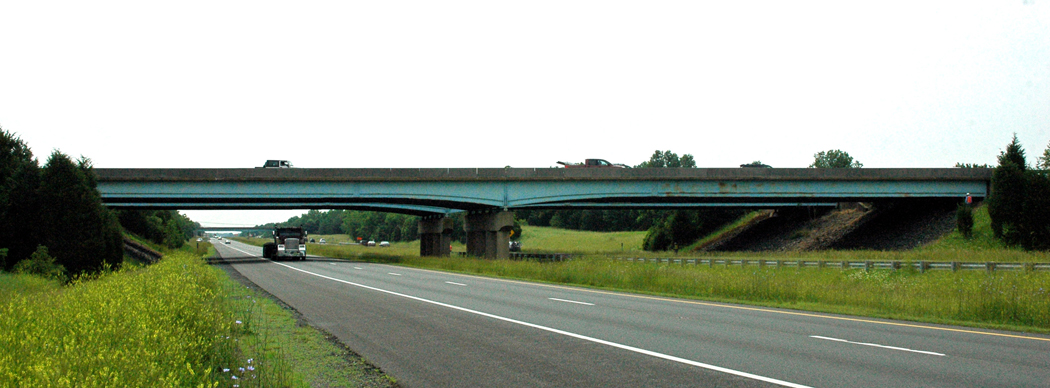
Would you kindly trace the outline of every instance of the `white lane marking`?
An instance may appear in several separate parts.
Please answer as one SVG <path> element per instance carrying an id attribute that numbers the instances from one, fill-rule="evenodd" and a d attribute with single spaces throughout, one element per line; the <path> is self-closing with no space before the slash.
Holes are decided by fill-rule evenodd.
<path id="1" fill-rule="evenodd" d="M 927 351 L 916 350 L 898 347 L 877 344 L 856 342 L 847 340 L 828 337 L 818 336 L 812 335 L 809 337 L 813 338 L 834 341 L 852 344 L 875 347 L 896 350 L 918 353 L 939 356 L 943 357 L 947 355 L 945 354 Z"/>
<path id="2" fill-rule="evenodd" d="M 466 284 L 453 282 L 449 281 L 445 281 L 445 283 L 460 286 L 466 286 Z"/>
<path id="3" fill-rule="evenodd" d="M 334 265 L 333 266 L 338 264 L 334 263 L 330 263 L 330 265 Z"/>
<path id="4" fill-rule="evenodd" d="M 361 270 L 363 268 L 359 267 L 352 267 L 357 270 Z"/>
<path id="5" fill-rule="evenodd" d="M 290 266 L 282 263 L 274 262 L 274 264 L 317 277 L 371 290 L 448 308 L 489 318 L 533 328 L 629 351 L 658 358 L 742 377 L 793 388 L 812 388 L 807 386 L 749 373 L 699 362 L 626 345 L 600 339 L 505 317 L 453 305 L 396 292 L 356 283 L 319 274 Z"/>
<path id="6" fill-rule="evenodd" d="M 402 276 L 401 274 L 397 273 L 390 272 L 387 274 L 391 275 L 396 276 Z"/>
<path id="7" fill-rule="evenodd" d="M 579 304 L 591 306 L 595 306 L 593 305 L 595 304 L 591 303 L 569 300 L 554 298 L 548 298 L 549 300 L 563 302 Z"/>

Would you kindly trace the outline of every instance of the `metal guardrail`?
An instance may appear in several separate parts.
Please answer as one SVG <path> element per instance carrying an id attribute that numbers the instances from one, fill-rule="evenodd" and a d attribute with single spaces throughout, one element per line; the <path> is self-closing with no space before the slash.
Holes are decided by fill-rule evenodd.
<path id="1" fill-rule="evenodd" d="M 895 261 L 849 261 L 799 260 L 735 259 L 664 258 L 616 258 L 617 260 L 642 263 L 659 263 L 688 265 L 725 266 L 790 267 L 803 268 L 807 267 L 821 268 L 862 269 L 866 270 L 881 269 L 897 270 L 910 268 L 923 272 L 930 270 L 944 270 L 957 271 L 961 270 L 1010 271 L 1050 271 L 1050 263 L 1007 263 L 987 262 L 983 263 L 967 262 L 942 262 L 920 261 L 915 262 Z"/>
<path id="2" fill-rule="evenodd" d="M 146 246 L 125 237 L 123 241 L 123 249 L 126 254 L 136 259 L 150 264 L 154 263 L 162 257 L 162 254 Z"/>
<path id="3" fill-rule="evenodd" d="M 572 258 L 571 254 L 557 253 L 529 253 L 511 252 L 509 259 L 514 260 L 532 260 L 542 262 L 547 262 L 564 261 Z M 468 256 L 466 252 L 451 252 L 452 256 L 464 257 Z"/>

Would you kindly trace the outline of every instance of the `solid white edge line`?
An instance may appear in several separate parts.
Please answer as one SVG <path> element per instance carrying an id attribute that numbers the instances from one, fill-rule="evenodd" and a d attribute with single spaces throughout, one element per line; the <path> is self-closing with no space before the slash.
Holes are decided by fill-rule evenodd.
<path id="1" fill-rule="evenodd" d="M 841 342 L 852 344 L 874 347 L 903 351 L 944 357 L 947 355 L 945 354 L 928 351 L 923 351 L 891 346 L 877 344 L 871 343 L 865 343 L 850 341 L 848 340 L 812 335 L 809 337 L 813 338 Z"/>
<path id="2" fill-rule="evenodd" d="M 617 348 L 658 358 L 743 377 L 778 385 L 796 388 L 809 388 L 811 387 L 789 382 L 699 362 L 617 343 L 535 324 L 504 317 L 492 314 L 409 295 L 356 283 L 310 272 L 281 263 L 273 262 L 284 267 L 321 278 L 375 291 L 406 298 L 477 315 L 520 325 Z"/>
<path id="3" fill-rule="evenodd" d="M 548 298 L 549 300 L 563 302 L 579 304 L 591 306 L 595 305 L 592 303 L 576 301 L 554 298 Z"/>

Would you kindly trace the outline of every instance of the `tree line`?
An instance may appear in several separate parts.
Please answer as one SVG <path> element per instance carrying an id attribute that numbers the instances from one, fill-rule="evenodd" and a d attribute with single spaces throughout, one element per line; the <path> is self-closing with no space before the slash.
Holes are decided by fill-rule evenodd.
<path id="1" fill-rule="evenodd" d="M 42 167 L 26 143 L 13 133 L 0 129 L 0 268 L 7 271 L 36 273 L 63 280 L 78 274 L 96 272 L 107 266 L 117 267 L 123 263 L 123 243 L 121 221 L 140 221 L 129 230 L 148 231 L 152 228 L 162 228 L 154 233 L 145 233 L 146 237 L 173 247 L 182 245 L 187 232 L 189 219 L 174 216 L 175 212 L 114 212 L 103 205 L 90 159 L 83 157 L 75 160 L 57 150 L 52 152 Z"/>

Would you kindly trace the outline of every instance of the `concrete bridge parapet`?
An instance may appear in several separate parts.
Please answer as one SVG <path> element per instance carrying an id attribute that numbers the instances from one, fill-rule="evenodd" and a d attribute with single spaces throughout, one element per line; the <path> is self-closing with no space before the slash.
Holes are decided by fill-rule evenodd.
<path id="1" fill-rule="evenodd" d="M 479 213 L 471 213 L 466 216 L 464 228 L 467 236 L 467 255 L 482 257 L 490 259 L 505 259 L 510 257 L 509 251 L 510 233 L 514 223 L 515 213 L 506 211 L 499 212 Z"/>
<path id="2" fill-rule="evenodd" d="M 420 239 L 420 257 L 435 256 L 445 257 L 450 256 L 450 244 L 452 239 L 453 227 L 453 223 L 452 219 L 442 216 L 438 217 L 426 217 L 419 220 L 418 227 L 418 232 Z"/>

